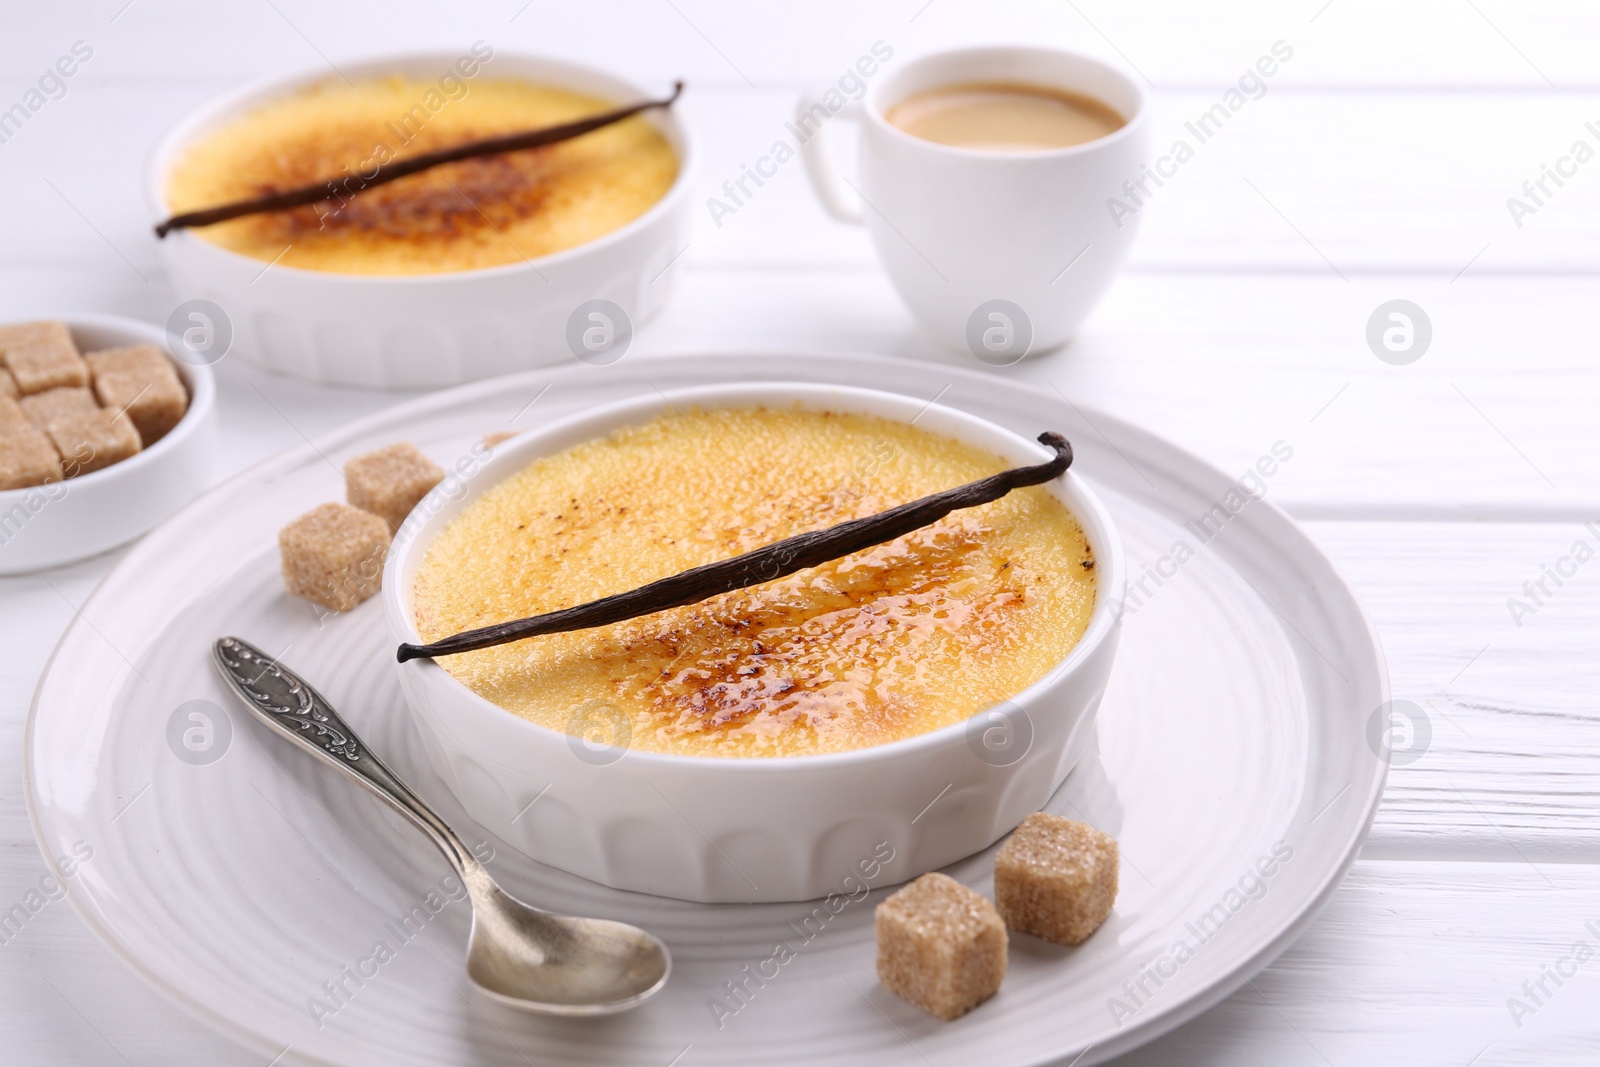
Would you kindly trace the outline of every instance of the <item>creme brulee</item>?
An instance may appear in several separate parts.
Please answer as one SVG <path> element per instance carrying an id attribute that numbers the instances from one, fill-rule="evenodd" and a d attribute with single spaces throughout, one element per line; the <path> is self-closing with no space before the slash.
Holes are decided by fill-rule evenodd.
<path id="1" fill-rule="evenodd" d="M 608 234 L 641 215 L 664 196 L 678 175 L 678 159 L 663 135 L 640 116 L 567 141 L 531 150 L 462 160 L 318 205 L 240 218 L 191 231 L 207 241 L 263 261 L 311 270 L 368 275 L 399 275 L 459 271 L 503 265 L 570 249 Z M 393 76 L 350 84 L 330 82 L 269 102 L 213 131 L 187 149 L 169 176 L 166 195 L 171 212 L 185 212 L 333 179 L 352 191 L 382 163 L 494 136 L 573 121 L 615 107 L 617 102 L 521 80 L 485 78 L 457 84 L 460 96 L 448 99 L 434 81 Z"/>
<path id="2" fill-rule="evenodd" d="M 643 751 L 702 756 L 795 756 L 851 750 L 906 738 L 957 723 L 1026 689 L 1062 660 L 1086 630 L 1096 597 L 1094 563 L 1082 529 L 1062 503 L 1043 488 L 1033 486 L 978 508 L 966 509 L 887 544 L 765 584 L 605 627 L 538 637 L 437 660 L 455 678 L 491 702 L 545 727 Z M 536 461 L 486 492 L 443 530 L 422 555 L 413 586 L 415 622 L 423 640 L 581 603 L 995 473 L 1009 465 L 977 448 L 880 417 L 745 407 L 669 414 Z"/>

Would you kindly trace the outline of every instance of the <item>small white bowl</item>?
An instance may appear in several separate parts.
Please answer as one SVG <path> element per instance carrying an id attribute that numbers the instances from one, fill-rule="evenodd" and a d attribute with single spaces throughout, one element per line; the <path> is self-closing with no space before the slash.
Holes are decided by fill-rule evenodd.
<path id="1" fill-rule="evenodd" d="M 473 819 L 534 859 L 616 888 L 703 902 L 801 901 L 840 891 L 893 849 L 897 873 L 912 877 L 983 849 L 1045 804 L 1084 752 L 1114 657 L 1120 623 L 1111 601 L 1122 585 L 1123 555 L 1108 512 L 1071 470 L 1048 485 L 1081 523 L 1096 561 L 1099 590 L 1088 628 L 1073 650 L 1037 684 L 973 719 L 905 740 L 836 754 L 770 758 L 691 757 L 592 747 L 579 738 L 529 722 L 473 693 L 432 660 L 401 663 L 400 679 L 432 764 Z M 878 415 L 968 442 L 1018 465 L 1042 462 L 1050 455 L 1043 447 L 975 416 L 906 396 L 872 390 L 793 383 L 761 383 L 696 388 L 604 406 L 501 443 L 478 469 L 435 490 L 409 518 L 387 559 L 382 595 L 388 629 L 397 642 L 419 642 L 411 603 L 414 573 L 429 542 L 484 491 L 536 459 L 674 408 L 768 405 Z"/>
<path id="2" fill-rule="evenodd" d="M 210 368 L 173 361 L 190 394 L 188 409 L 176 427 L 150 447 L 121 462 L 84 475 L 41 486 L 0 492 L 0 575 L 20 574 L 72 562 L 109 550 L 148 531 L 210 485 L 216 449 L 215 390 Z M 38 316 L 65 322 L 81 352 L 149 343 L 169 352 L 166 334 L 159 327 L 135 320 L 109 315 Z"/>
<path id="3" fill-rule="evenodd" d="M 663 198 L 641 216 L 596 240 L 562 252 L 493 268 L 422 275 L 378 276 L 314 271 L 268 264 L 223 248 L 188 230 L 173 231 L 159 245 L 179 300 L 206 299 L 220 306 L 232 324 L 234 347 L 242 357 L 277 372 L 326 383 L 381 388 L 436 388 L 569 360 L 568 323 L 581 304 L 600 299 L 617 304 L 636 327 L 664 306 L 673 282 L 671 266 L 689 242 L 692 205 L 689 194 L 694 154 L 688 132 L 674 109 L 654 109 L 643 114 L 667 139 L 678 156 L 679 176 Z M 146 168 L 146 197 L 156 219 L 170 215 L 164 191 L 169 173 L 185 149 L 199 137 L 264 103 L 328 78 L 325 68 L 247 85 L 191 113 L 164 136 Z M 549 58 L 496 51 L 475 78 L 520 78 L 557 85 L 624 104 L 654 95 L 637 85 L 593 68 Z M 341 66 L 350 79 L 396 74 L 435 79 L 459 58 L 458 53 L 439 52 L 382 57 Z"/>

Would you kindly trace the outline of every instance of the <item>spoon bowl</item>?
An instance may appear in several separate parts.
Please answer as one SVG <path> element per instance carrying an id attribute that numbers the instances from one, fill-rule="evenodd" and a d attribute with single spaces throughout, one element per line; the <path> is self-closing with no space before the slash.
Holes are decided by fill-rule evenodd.
<path id="1" fill-rule="evenodd" d="M 477 890 L 468 885 L 475 915 L 467 955 L 467 974 L 480 990 L 501 1003 L 520 1010 L 575 1016 L 609 1014 L 630 1009 L 663 988 L 670 971 L 670 956 L 663 942 L 633 925 L 608 920 L 556 916 L 533 909 L 490 882 Z"/>
<path id="2" fill-rule="evenodd" d="M 663 988 L 671 971 L 670 952 L 658 938 L 634 926 L 611 920 L 553 915 L 528 905 L 505 892 L 450 827 L 369 749 L 316 690 L 273 658 L 241 639 L 223 636 L 214 643 L 214 661 L 227 684 L 259 721 L 323 762 L 333 766 L 391 804 L 421 829 L 448 858 L 465 883 L 474 914 L 467 956 L 468 977 L 484 995 L 506 1006 L 531 1013 L 566 1016 L 604 1015 L 632 1009 Z"/>

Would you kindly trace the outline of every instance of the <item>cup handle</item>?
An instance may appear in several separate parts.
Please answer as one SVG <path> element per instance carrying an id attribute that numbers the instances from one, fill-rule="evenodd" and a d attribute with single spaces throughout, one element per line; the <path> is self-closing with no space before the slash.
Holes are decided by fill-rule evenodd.
<path id="1" fill-rule="evenodd" d="M 830 215 L 842 222 L 860 225 L 864 222 L 864 206 L 860 196 L 841 175 L 835 159 L 824 142 L 826 123 L 813 127 L 810 137 L 800 143 L 800 152 L 807 175 L 818 198 Z M 803 131 L 817 122 L 817 111 L 858 124 L 862 119 L 862 108 L 859 101 L 850 102 L 837 112 L 830 111 L 822 98 L 822 88 L 804 90 L 795 104 L 794 129 Z"/>

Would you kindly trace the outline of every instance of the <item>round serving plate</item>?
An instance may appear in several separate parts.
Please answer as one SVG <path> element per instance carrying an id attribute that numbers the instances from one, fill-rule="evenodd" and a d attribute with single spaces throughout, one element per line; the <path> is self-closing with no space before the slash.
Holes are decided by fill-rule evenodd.
<path id="1" fill-rule="evenodd" d="M 1287 516 L 1263 500 L 1246 503 L 1231 477 L 1130 424 L 996 376 L 863 356 L 733 354 L 632 360 L 623 369 L 581 365 L 482 382 L 408 403 L 253 468 L 203 496 L 136 545 L 83 607 L 44 671 L 26 742 L 29 806 L 41 846 L 88 925 L 146 980 L 217 1027 L 286 1064 L 676 1064 L 1090 1064 L 1124 1053 L 1212 1006 L 1272 960 L 1311 921 L 1355 856 L 1381 793 L 1386 767 L 1366 738 L 1369 721 L 1388 696 L 1381 650 L 1357 602 L 1327 560 Z M 408 439 L 445 465 L 471 462 L 478 438 L 633 395 L 733 380 L 814 381 L 918 393 L 1030 435 L 1053 428 L 1074 441 L 1076 466 L 1109 506 L 1126 547 L 1130 580 L 1121 650 L 1098 718 L 1097 742 L 1048 807 L 1095 824 L 1121 842 L 1120 894 L 1106 926 L 1075 950 L 1013 936 L 1008 977 L 995 998 L 948 1024 L 895 999 L 875 980 L 872 909 L 905 874 L 880 853 L 840 871 L 838 894 L 805 904 L 701 905 L 609 890 L 524 857 L 471 823 L 431 771 L 404 705 L 377 601 L 332 618 L 282 593 L 275 530 L 316 503 L 342 498 L 340 466 L 351 454 Z M 246 637 L 310 679 L 385 759 L 474 844 L 509 891 L 551 910 L 635 921 L 663 938 L 675 954 L 669 987 L 636 1012 L 595 1022 L 522 1016 L 478 999 L 462 969 L 469 916 L 442 857 L 395 813 L 262 730 L 233 706 L 210 664 L 210 643 L 224 633 Z M 981 892 L 991 892 L 992 849 L 946 869 Z"/>

